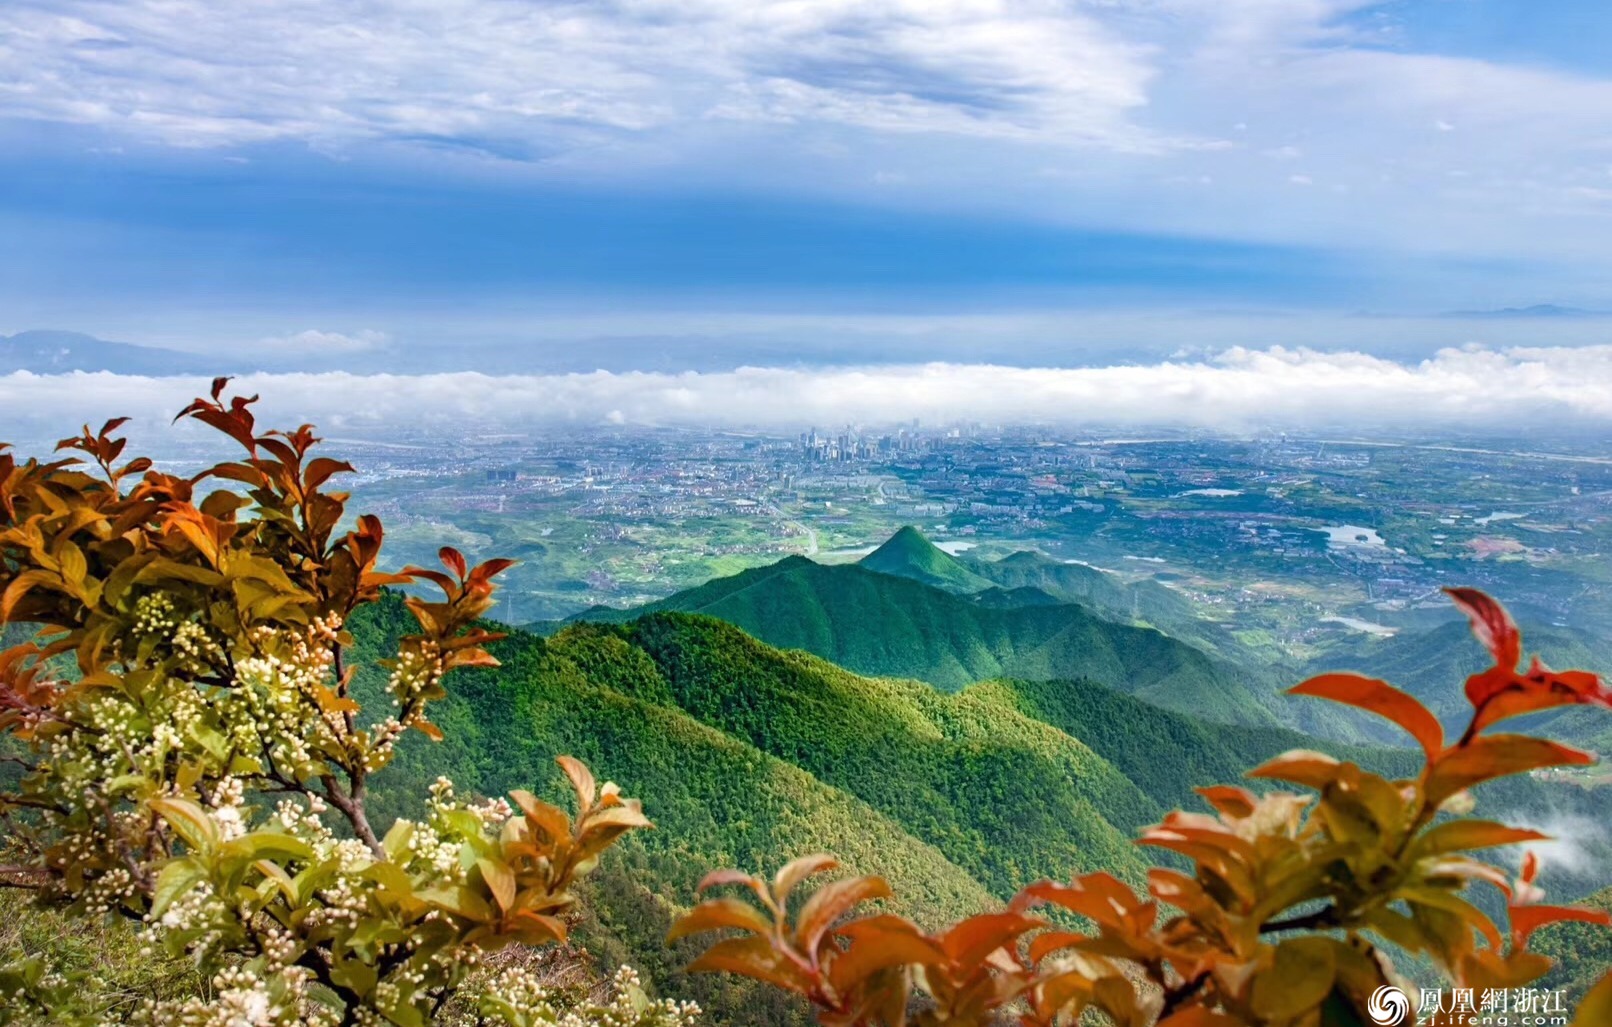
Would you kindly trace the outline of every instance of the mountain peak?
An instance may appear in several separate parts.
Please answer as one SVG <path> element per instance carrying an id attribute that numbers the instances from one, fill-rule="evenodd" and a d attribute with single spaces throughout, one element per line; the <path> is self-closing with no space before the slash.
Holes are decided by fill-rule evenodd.
<path id="1" fill-rule="evenodd" d="M 973 572 L 968 566 L 936 545 L 914 526 L 904 526 L 873 552 L 862 558 L 859 565 L 874 572 L 912 579 L 953 592 L 977 592 L 992 584 Z"/>
<path id="2" fill-rule="evenodd" d="M 165 376 L 217 373 L 221 359 L 155 347 L 107 341 L 82 333 L 36 328 L 8 337 L 0 336 L 0 374 L 21 370 L 39 374 L 61 374 L 76 371 Z"/>
<path id="3" fill-rule="evenodd" d="M 901 528 L 872 552 L 863 557 L 859 562 L 873 570 L 881 570 L 889 566 L 921 566 L 928 570 L 932 565 L 952 558 L 927 538 L 918 528 L 908 525 Z"/>
<path id="4" fill-rule="evenodd" d="M 939 549 L 916 526 L 906 525 L 897 530 L 876 552 L 888 549 L 916 548 L 922 550 Z"/>

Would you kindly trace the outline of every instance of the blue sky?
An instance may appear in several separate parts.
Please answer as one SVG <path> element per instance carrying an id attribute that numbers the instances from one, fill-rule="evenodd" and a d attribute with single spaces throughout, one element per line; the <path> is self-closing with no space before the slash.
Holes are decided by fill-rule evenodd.
<path id="1" fill-rule="evenodd" d="M 1595 341 L 1599 326 L 1475 325 L 1427 315 L 1543 302 L 1612 310 L 1612 4 L 1593 0 L 1018 0 L 231 0 L 7 0 L 0 20 L 0 333 L 47 326 L 200 350 L 298 338 L 311 363 L 388 348 L 399 361 L 583 339 L 683 338 L 692 351 L 727 345 L 737 360 L 840 358 L 872 350 L 890 355 L 1075 360 L 1070 352 L 1290 342 L 1390 351 L 1468 342 Z"/>

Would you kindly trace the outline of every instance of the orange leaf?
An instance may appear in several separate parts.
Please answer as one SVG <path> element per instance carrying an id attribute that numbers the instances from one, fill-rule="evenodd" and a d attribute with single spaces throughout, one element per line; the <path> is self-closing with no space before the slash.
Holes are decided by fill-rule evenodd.
<path id="1" fill-rule="evenodd" d="M 818 944 L 829 927 L 844 914 L 861 903 L 892 896 L 891 888 L 883 877 L 866 876 L 830 882 L 817 889 L 801 909 L 797 920 L 796 939 L 798 947 L 809 956 L 816 952 Z"/>
<path id="2" fill-rule="evenodd" d="M 1245 818 L 1253 813 L 1258 799 L 1248 790 L 1239 787 L 1222 785 L 1193 789 L 1202 796 L 1221 814 L 1238 819 Z"/>
<path id="3" fill-rule="evenodd" d="M 561 755 L 556 760 L 570 781 L 579 799 L 579 812 L 585 812 L 593 807 L 596 795 L 596 782 L 590 770 L 583 763 L 568 755 Z"/>
<path id="4" fill-rule="evenodd" d="M 835 989 L 843 994 L 877 972 L 894 966 L 913 965 L 933 966 L 945 962 L 945 954 L 934 941 L 922 935 L 914 925 L 900 917 L 886 914 L 857 920 L 837 932 L 850 942 L 850 946 L 834 958 L 829 970 L 830 981 Z"/>
<path id="5" fill-rule="evenodd" d="M 759 878 L 735 869 L 722 869 L 707 873 L 697 886 L 697 891 L 702 894 L 711 888 L 735 884 L 742 885 L 754 892 L 766 907 L 782 920 L 782 914 L 765 882 Z"/>
<path id="6" fill-rule="evenodd" d="M 552 942 L 564 943 L 567 938 L 567 928 L 564 922 L 558 918 L 522 908 L 513 913 L 510 919 L 520 940 L 528 945 L 537 945 Z"/>
<path id="7" fill-rule="evenodd" d="M 772 886 L 772 895 L 779 908 L 786 908 L 789 896 L 800 882 L 808 878 L 837 868 L 839 864 L 834 858 L 825 854 L 812 854 L 792 860 L 779 869 L 775 875 Z"/>
<path id="8" fill-rule="evenodd" d="M 1442 726 L 1436 717 L 1415 698 L 1384 681 L 1348 673 L 1331 673 L 1313 677 L 1290 689 L 1289 694 L 1320 697 L 1364 709 L 1399 725 L 1416 740 L 1430 757 L 1443 750 L 1444 740 Z"/>
<path id="9" fill-rule="evenodd" d="M 1087 940 L 1089 936 L 1067 931 L 1049 931 L 1037 935 L 1029 944 L 1027 954 L 1031 963 L 1040 963 L 1048 954 L 1069 948 Z"/>
<path id="10" fill-rule="evenodd" d="M 1041 900 L 1055 904 L 1103 924 L 1117 925 L 1136 913 L 1144 904 L 1128 886 L 1105 872 L 1095 872 L 1076 879 L 1067 886 L 1043 881 L 1024 888 L 1015 902 L 1015 908 L 1023 908 L 1025 899 Z"/>
<path id="11" fill-rule="evenodd" d="M 1608 971 L 1585 996 L 1579 1005 L 1572 1027 L 1601 1027 L 1612 1022 L 1612 971 Z"/>
<path id="12" fill-rule="evenodd" d="M 443 732 L 434 724 L 422 718 L 414 721 L 411 725 L 434 742 L 441 742 L 444 737 Z"/>
<path id="13" fill-rule="evenodd" d="M 501 911 L 508 911 L 514 903 L 516 891 L 516 880 L 510 868 L 501 862 L 485 857 L 477 859 L 477 867 L 493 895 Z"/>
<path id="14" fill-rule="evenodd" d="M 1448 588 L 1443 589 L 1470 620 L 1473 633 L 1490 653 L 1499 668 L 1515 671 L 1521 656 L 1521 641 L 1520 632 L 1503 606 L 1482 591 L 1469 588 Z"/>
<path id="15" fill-rule="evenodd" d="M 304 487 L 309 490 L 316 489 L 332 476 L 337 473 L 353 473 L 354 469 L 349 463 L 326 457 L 319 457 L 310 462 L 304 474 Z"/>
<path id="16" fill-rule="evenodd" d="M 811 988 L 811 981 L 799 967 L 776 951 L 766 938 L 751 937 L 719 941 L 686 968 L 687 972 L 730 972 L 760 980 L 797 993 L 807 993 Z"/>
<path id="17" fill-rule="evenodd" d="M 751 905 L 737 899 L 724 897 L 704 901 L 676 922 L 666 936 L 665 940 L 668 944 L 688 935 L 726 928 L 735 928 L 761 935 L 770 935 L 774 923 Z"/>
<path id="18" fill-rule="evenodd" d="M 525 815 L 529 823 L 534 825 L 543 832 L 548 842 L 552 843 L 570 836 L 572 827 L 570 819 L 562 810 L 538 799 L 529 792 L 522 790 L 514 790 L 509 794 Z"/>
<path id="19" fill-rule="evenodd" d="M 1305 785 L 1319 790 L 1338 777 L 1344 764 L 1337 759 L 1324 753 L 1307 750 L 1293 750 L 1277 756 L 1247 773 L 1247 777 L 1283 780 Z"/>
<path id="20" fill-rule="evenodd" d="M 1456 793 L 1488 780 L 1552 766 L 1586 765 L 1594 762 L 1594 758 L 1586 753 L 1545 739 L 1513 734 L 1479 736 L 1464 746 L 1450 750 L 1434 761 L 1427 785 L 1428 800 L 1437 805 Z"/>
<path id="21" fill-rule="evenodd" d="M 1517 947 L 1525 946 L 1532 933 L 1539 928 L 1552 923 L 1572 921 L 1597 924 L 1603 926 L 1612 926 L 1612 916 L 1603 910 L 1574 906 L 1522 905 L 1511 907 L 1509 911 L 1511 928 Z"/>
<path id="22" fill-rule="evenodd" d="M 972 968 L 983 962 L 991 953 L 1011 943 L 1020 936 L 1043 925 L 1042 921 L 1011 912 L 989 914 L 979 914 L 961 921 L 948 930 L 939 940 L 944 951 L 954 964 L 962 968 Z"/>

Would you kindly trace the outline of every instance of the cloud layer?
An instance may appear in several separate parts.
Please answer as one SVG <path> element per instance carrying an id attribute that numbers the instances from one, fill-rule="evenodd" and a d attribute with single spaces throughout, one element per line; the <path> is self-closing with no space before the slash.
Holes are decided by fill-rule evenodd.
<path id="1" fill-rule="evenodd" d="M 1364 0 L 512 0 L 9 0 L 0 13 L 0 118 L 91 126 L 115 138 L 202 150 L 289 141 L 348 158 L 384 145 L 478 153 L 584 179 L 715 182 L 966 206 L 995 205 L 1137 229 L 1372 243 L 1388 240 L 1452 252 L 1601 254 L 1612 201 L 1612 78 L 1470 53 L 1419 53 L 1384 5 Z M 1471 0 L 1478 23 L 1494 0 Z"/>
<path id="2" fill-rule="evenodd" d="M 835 369 L 747 368 L 721 373 L 609 373 L 501 377 L 472 373 L 409 376 L 336 373 L 253 375 L 235 383 L 241 391 L 263 394 L 263 417 L 278 422 L 312 420 L 329 430 L 347 426 L 421 423 L 762 425 L 782 428 L 885 423 L 917 417 L 929 423 L 964 421 L 1109 426 L 1173 425 L 1222 430 L 1299 427 L 1491 427 L 1498 433 L 1526 434 L 1528 424 L 1554 428 L 1612 423 L 1612 346 L 1578 348 L 1449 349 L 1421 362 L 1403 363 L 1359 353 L 1234 348 L 1208 360 L 1076 369 L 1038 369 L 990 365 L 934 364 Z M 162 424 L 206 384 L 198 379 L 144 379 L 105 374 L 42 376 L 20 373 L 0 378 L 0 404 L 14 423 L 62 425 L 116 415 L 134 415 L 149 424 Z"/>
<path id="3" fill-rule="evenodd" d="M 1007 3 L 956 0 L 610 0 L 583 2 L 508 0 L 236 0 L 225 5 L 192 0 L 21 0 L 0 11 L 0 57 L 23 72 L 0 88 L 10 112 L 51 120 L 117 125 L 123 131 L 186 147 L 238 144 L 288 138 L 332 144 L 362 138 L 409 138 L 531 155 L 582 142 L 588 131 L 631 131 L 702 119 L 783 122 L 806 119 L 904 131 L 925 130 L 991 136 L 1054 132 L 1121 143 L 1139 141 L 1123 114 L 1142 103 L 1149 74 L 1141 46 L 1125 41 L 1077 6 L 1041 0 Z"/>

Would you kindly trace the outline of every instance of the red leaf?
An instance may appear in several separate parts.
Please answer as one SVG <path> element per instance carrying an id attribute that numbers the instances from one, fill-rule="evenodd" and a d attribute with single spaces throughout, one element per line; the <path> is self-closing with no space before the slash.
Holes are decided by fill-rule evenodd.
<path id="1" fill-rule="evenodd" d="M 1289 694 L 1320 697 L 1361 708 L 1392 721 L 1412 735 L 1431 758 L 1444 748 L 1443 729 L 1437 718 L 1415 698 L 1382 680 L 1346 673 L 1331 673 L 1313 677 L 1289 690 Z"/>
<path id="2" fill-rule="evenodd" d="M 675 923 L 665 938 L 668 944 L 688 935 L 726 928 L 735 928 L 761 935 L 768 935 L 774 929 L 772 920 L 758 911 L 754 906 L 734 898 L 723 898 L 705 900 Z"/>
<path id="3" fill-rule="evenodd" d="M 1551 670 L 1535 657 L 1527 673 L 1522 675 L 1495 669 L 1474 676 L 1467 681 L 1467 695 L 1477 710 L 1473 730 L 1480 730 L 1490 724 L 1529 712 L 1575 704 L 1612 707 L 1612 692 L 1597 674 L 1576 670 L 1557 672 Z"/>
<path id="4" fill-rule="evenodd" d="M 456 549 L 452 547 L 442 547 L 439 551 L 439 557 L 442 563 L 461 580 L 465 579 L 467 572 L 467 566 L 464 556 Z"/>
<path id="5" fill-rule="evenodd" d="M 1426 787 L 1429 801 L 1437 805 L 1456 793 L 1488 780 L 1547 767 L 1569 765 L 1585 765 L 1595 762 L 1589 754 L 1545 739 L 1513 734 L 1479 736 L 1465 746 L 1451 749 L 1433 763 Z"/>
<path id="6" fill-rule="evenodd" d="M 1535 930 L 1552 923 L 1571 921 L 1590 923 L 1612 927 L 1612 916 L 1604 910 L 1571 906 L 1522 905 L 1510 907 L 1509 913 L 1514 942 L 1519 947 L 1525 946 L 1528 939 Z"/>
<path id="7" fill-rule="evenodd" d="M 988 914 L 979 914 L 964 920 L 950 928 L 940 939 L 941 946 L 954 964 L 963 968 L 975 967 L 994 951 L 1010 944 L 1020 936 L 1043 925 L 1043 921 L 1011 912 Z"/>
<path id="8" fill-rule="evenodd" d="M 1446 588 L 1445 591 L 1470 620 L 1474 634 L 1491 654 L 1497 667 L 1514 671 L 1521 657 L 1521 640 L 1519 631 L 1504 607 L 1484 592 L 1469 588 Z"/>
<path id="9" fill-rule="evenodd" d="M 863 902 L 890 897 L 892 892 L 887 881 L 883 877 L 869 876 L 834 881 L 819 887 L 811 896 L 800 910 L 796 935 L 797 945 L 812 959 L 824 934 L 842 915 Z"/>
<path id="10" fill-rule="evenodd" d="M 887 914 L 857 920 L 836 932 L 850 942 L 850 947 L 833 960 L 829 973 L 833 987 L 843 994 L 878 971 L 897 965 L 935 965 L 945 962 L 945 954 L 933 941 L 925 937 L 908 921 L 894 915 Z"/>
<path id="11" fill-rule="evenodd" d="M 1250 791 L 1239 787 L 1221 785 L 1194 789 L 1222 815 L 1240 819 L 1245 818 L 1254 812 L 1257 799 Z"/>

